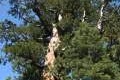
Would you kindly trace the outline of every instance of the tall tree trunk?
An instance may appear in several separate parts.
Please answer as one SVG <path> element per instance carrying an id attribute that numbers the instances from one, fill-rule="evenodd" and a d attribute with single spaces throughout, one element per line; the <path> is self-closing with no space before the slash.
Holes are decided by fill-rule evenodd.
<path id="1" fill-rule="evenodd" d="M 105 5 L 106 5 L 104 0 L 101 1 L 102 3 L 100 10 L 100 15 L 97 25 L 97 27 L 101 32 L 103 28 L 102 23 L 103 13 L 103 9 L 104 11 Z"/>
<path id="2" fill-rule="evenodd" d="M 57 28 L 55 27 L 53 27 L 51 40 L 50 41 L 48 47 L 47 53 L 45 57 L 46 58 L 45 61 L 45 66 L 49 67 L 48 68 L 48 70 L 44 70 L 43 74 L 44 80 L 55 80 L 55 78 L 51 72 L 52 71 L 54 67 L 55 55 L 56 54 L 54 54 L 56 49 L 58 48 L 60 41 Z M 55 25 L 54 24 L 54 26 L 55 26 Z"/>
<path id="3" fill-rule="evenodd" d="M 84 8 L 83 14 L 82 18 L 83 16 L 82 22 L 86 21 L 85 20 L 86 14 L 86 12 Z"/>

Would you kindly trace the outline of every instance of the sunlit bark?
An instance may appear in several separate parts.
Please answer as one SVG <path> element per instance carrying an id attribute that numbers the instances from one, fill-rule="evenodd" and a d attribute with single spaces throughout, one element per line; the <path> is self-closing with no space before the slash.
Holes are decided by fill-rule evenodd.
<path id="1" fill-rule="evenodd" d="M 53 23 L 52 26 L 53 24 L 52 36 L 50 41 L 48 47 L 47 53 L 45 57 L 46 58 L 45 61 L 45 66 L 49 67 L 48 68 L 47 72 L 45 69 L 43 73 L 44 80 L 55 80 L 55 76 L 54 78 L 53 74 L 51 74 L 50 70 L 51 72 L 54 67 L 55 57 L 55 51 L 58 47 L 60 44 L 60 40 L 57 28 L 56 29 L 56 24 Z M 62 16 L 60 14 L 58 17 L 59 22 L 60 21 L 62 20 Z"/>
<path id="2" fill-rule="evenodd" d="M 102 5 L 101 6 L 100 11 L 100 15 L 97 25 L 97 27 L 101 32 L 103 28 L 102 24 L 102 20 L 104 12 L 103 11 L 106 5 L 107 5 L 105 1 L 106 0 L 101 0 Z"/>
<path id="3" fill-rule="evenodd" d="M 83 12 L 83 17 L 82 22 L 86 21 L 85 20 L 86 14 L 85 8 Z"/>

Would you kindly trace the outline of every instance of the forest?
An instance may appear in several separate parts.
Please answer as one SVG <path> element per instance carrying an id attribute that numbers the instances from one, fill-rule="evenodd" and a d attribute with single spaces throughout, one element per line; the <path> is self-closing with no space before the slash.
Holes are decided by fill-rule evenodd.
<path id="1" fill-rule="evenodd" d="M 12 65 L 13 70 L 19 74 L 19 76 L 15 77 L 13 80 L 120 80 L 120 0 L 0 0 L 0 6 L 3 1 L 7 1 L 10 5 L 10 9 L 7 13 L 13 17 L 24 22 L 19 26 L 10 19 L 6 19 L 0 22 L 0 42 L 5 44 L 2 49 L 4 51 L 5 57 L 0 58 L 0 64 L 6 65 L 9 61 Z M 9 76 L 6 80 L 12 80 Z"/>

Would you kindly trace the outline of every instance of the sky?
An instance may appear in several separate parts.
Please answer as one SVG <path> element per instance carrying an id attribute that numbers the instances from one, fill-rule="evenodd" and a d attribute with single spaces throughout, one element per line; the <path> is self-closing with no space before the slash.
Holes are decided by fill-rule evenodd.
<path id="1" fill-rule="evenodd" d="M 19 20 L 13 17 L 7 13 L 10 8 L 10 6 L 7 1 L 5 1 L 1 4 L 0 5 L 0 22 L 5 20 L 6 19 L 11 20 L 18 25 L 22 24 L 23 23 Z M 12 76 L 13 77 L 17 75 L 15 72 L 14 73 L 12 67 L 11 63 L 8 63 L 5 65 L 0 64 L 0 80 L 4 80 L 7 78 L 5 77 Z M 1 51 L 3 50 L 1 50 L 3 45 L 4 44 L 0 43 L 0 56 L 3 56 L 4 54 L 5 53 Z"/>
<path id="2" fill-rule="evenodd" d="M 13 71 L 11 63 L 7 62 L 6 65 L 0 64 L 0 80 L 4 80 L 8 77 L 10 76 L 13 77 L 18 75 Z M 0 44 L 0 56 L 4 56 L 4 52 L 2 52 L 2 50 L 3 44 Z"/>
<path id="3" fill-rule="evenodd" d="M 8 12 L 10 8 L 10 6 L 8 2 L 6 1 L 4 1 L 4 3 L 3 1 L 1 5 L 0 3 L 0 13 L 1 11 L 0 16 L 0 21 L 4 21 L 6 19 L 11 20 L 18 25 L 21 24 L 22 24 L 22 22 L 16 18 L 15 18 L 12 16 L 8 14 Z"/>

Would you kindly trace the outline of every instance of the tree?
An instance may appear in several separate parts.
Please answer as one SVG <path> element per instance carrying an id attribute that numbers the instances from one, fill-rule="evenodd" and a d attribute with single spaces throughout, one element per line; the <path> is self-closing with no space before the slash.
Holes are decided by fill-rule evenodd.
<path id="1" fill-rule="evenodd" d="M 101 0 L 44 0 L 9 0 L 11 7 L 9 14 L 24 20 L 25 24 L 24 26 L 18 27 L 10 21 L 6 20 L 2 23 L 1 32 L 1 39 L 5 40 L 6 44 L 4 50 L 5 51 L 9 61 L 13 62 L 13 69 L 22 74 L 15 80 L 75 80 L 80 80 L 78 79 L 87 80 L 119 80 L 120 71 L 119 54 L 120 38 L 119 34 L 120 30 L 119 26 L 120 22 L 119 15 L 120 17 L 119 8 L 119 4 L 113 4 L 114 1 L 116 2 L 118 0 L 107 0 L 101 2 Z M 97 29 L 99 28 L 95 27 L 99 25 L 103 28 Z"/>

